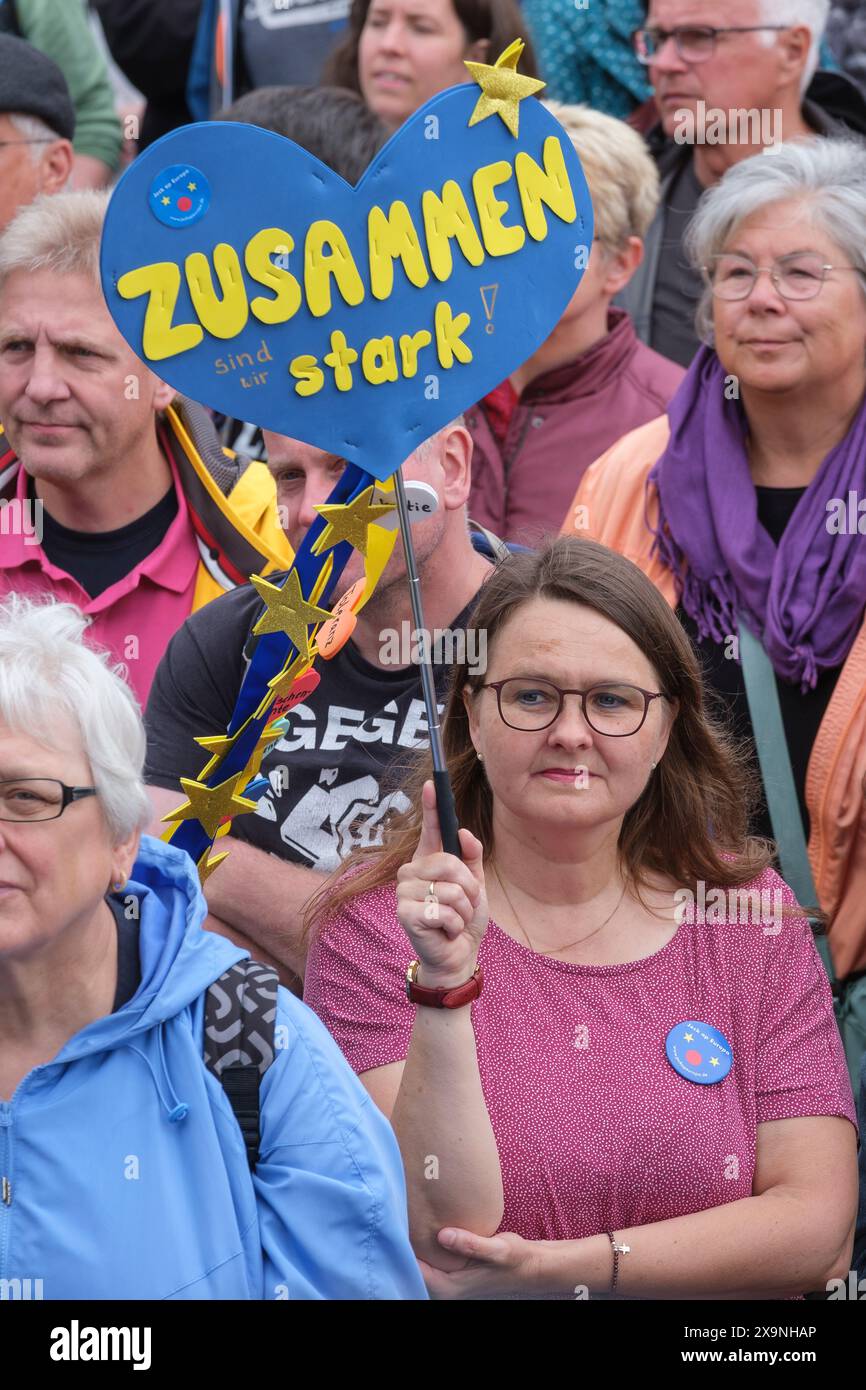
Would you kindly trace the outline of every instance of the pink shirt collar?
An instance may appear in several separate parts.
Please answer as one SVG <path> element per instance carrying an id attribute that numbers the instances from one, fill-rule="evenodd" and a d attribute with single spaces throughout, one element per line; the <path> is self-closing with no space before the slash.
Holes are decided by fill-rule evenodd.
<path id="1" fill-rule="evenodd" d="M 159 546 L 126 576 L 92 600 L 80 590 L 85 601 L 80 605 L 85 613 L 92 614 L 110 606 L 145 580 L 160 588 L 180 594 L 188 588 L 199 559 L 198 549 L 186 499 L 169 442 L 160 435 L 162 451 L 169 464 L 178 501 L 178 511 Z M 25 535 L 22 527 L 17 527 L 14 534 L 4 534 L 2 509 L 0 513 L 0 570 L 6 571 L 36 564 L 48 578 L 75 583 L 71 576 L 51 563 L 33 534 Z M 28 474 L 19 460 L 16 488 L 16 499 L 22 509 L 26 507 Z"/>

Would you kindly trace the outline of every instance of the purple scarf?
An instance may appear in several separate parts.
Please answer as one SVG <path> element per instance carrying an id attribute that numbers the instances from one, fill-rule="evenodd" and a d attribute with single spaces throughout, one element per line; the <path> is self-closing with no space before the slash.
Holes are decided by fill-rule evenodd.
<path id="1" fill-rule="evenodd" d="M 829 452 L 799 501 L 777 547 L 758 519 L 756 494 L 745 449 L 746 421 L 738 401 L 725 399 L 725 372 L 713 350 L 701 347 L 668 408 L 671 430 L 669 445 L 648 476 L 659 492 L 659 524 L 653 549 L 676 577 L 683 607 L 696 624 L 700 635 L 720 643 L 738 630 L 738 616 L 743 617 L 762 642 L 779 677 L 806 690 L 815 686 L 819 672 L 842 665 L 857 635 L 866 602 L 866 537 L 856 534 L 831 534 L 828 501 L 842 498 L 846 513 L 849 490 L 866 497 L 866 401 L 862 404 L 845 438 Z"/>

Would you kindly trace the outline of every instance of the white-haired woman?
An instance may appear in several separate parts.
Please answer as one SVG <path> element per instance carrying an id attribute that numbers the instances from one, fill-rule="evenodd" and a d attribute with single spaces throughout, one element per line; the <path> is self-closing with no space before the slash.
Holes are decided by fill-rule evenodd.
<path id="1" fill-rule="evenodd" d="M 0 1177 L 7 1216 L 2 1272 L 10 1279 L 40 1278 L 45 1299 L 424 1298 L 424 1289 L 407 1238 L 402 1168 L 393 1135 L 311 1011 L 283 989 L 269 995 L 270 1018 L 276 1005 L 273 1059 L 260 1078 L 258 1162 L 242 1132 L 226 1090 L 204 1061 L 206 992 L 246 953 L 202 929 L 206 908 L 190 858 L 169 845 L 140 835 L 150 810 L 141 779 L 145 737 L 132 696 L 105 658 L 82 644 L 83 616 L 69 604 L 42 605 L 14 596 L 0 606 L 0 1109 L 3 1113 Z M 259 987 L 251 972 L 246 998 Z"/>
<path id="2" fill-rule="evenodd" d="M 622 121 L 592 109 L 549 102 L 547 107 L 565 129 L 581 162 L 593 203 L 594 233 L 584 274 L 555 328 L 534 354 L 465 415 L 473 440 L 471 516 L 506 540 L 532 545 L 559 528 L 564 510 L 588 466 L 625 431 L 643 425 L 664 410 L 683 378 L 683 368 L 641 343 L 629 314 L 611 303 L 629 281 L 643 258 L 643 242 L 659 201 L 659 176 L 642 138 Z"/>
<path id="3" fill-rule="evenodd" d="M 742 736 L 754 733 L 738 651 L 741 621 L 760 640 L 775 672 L 783 727 L 818 900 L 830 919 L 829 940 L 837 973 L 844 978 L 866 969 L 866 624 L 866 237 L 866 148 L 851 139 L 788 142 L 772 154 L 739 162 L 702 200 L 690 232 L 690 255 L 707 280 L 697 322 L 705 342 L 665 415 L 624 437 L 588 470 L 562 529 L 593 536 L 636 562 L 660 588 L 700 646 L 708 681 L 726 702 Z M 753 828 L 773 834 L 766 810 Z"/>

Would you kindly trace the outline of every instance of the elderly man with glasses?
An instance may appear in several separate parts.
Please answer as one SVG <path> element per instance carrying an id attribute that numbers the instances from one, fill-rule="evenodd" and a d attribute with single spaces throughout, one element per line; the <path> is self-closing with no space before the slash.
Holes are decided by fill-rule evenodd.
<path id="1" fill-rule="evenodd" d="M 739 161 L 793 139 L 853 132 L 866 136 L 866 104 L 857 88 L 840 74 L 818 72 L 819 46 L 830 8 L 826 0 L 651 0 L 645 25 L 632 36 L 637 56 L 645 65 L 653 90 L 658 121 L 646 136 L 661 176 L 660 207 L 646 237 L 644 262 L 617 301 L 631 313 L 641 339 L 663 355 L 688 367 L 699 345 L 694 316 L 702 288 L 699 274 L 689 266 L 682 244 L 701 194 L 720 180 L 727 169 Z"/>

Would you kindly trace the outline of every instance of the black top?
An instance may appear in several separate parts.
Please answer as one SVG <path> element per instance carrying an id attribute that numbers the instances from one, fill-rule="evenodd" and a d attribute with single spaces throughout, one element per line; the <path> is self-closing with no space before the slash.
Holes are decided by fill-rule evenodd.
<path id="1" fill-rule="evenodd" d="M 115 64 L 148 101 L 138 141 L 140 150 L 169 131 L 194 119 L 186 103 L 186 85 L 203 0 L 92 0 Z"/>
<path id="2" fill-rule="evenodd" d="M 316 84 L 320 81 L 323 65 L 340 37 L 349 13 L 350 0 L 296 0 L 290 5 L 283 0 L 260 0 L 258 6 L 248 4 L 242 7 L 239 26 L 239 44 L 246 87 L 253 88 L 274 85 Z"/>
<path id="3" fill-rule="evenodd" d="M 118 947 L 116 992 L 112 1012 L 116 1012 L 128 1002 L 136 992 L 141 981 L 141 970 L 139 950 L 139 922 L 137 912 L 128 916 L 127 904 L 123 896 L 108 894 L 106 900 L 114 916 L 117 929 Z"/>
<path id="4" fill-rule="evenodd" d="M 792 685 L 776 677 L 782 717 L 801 812 L 807 837 L 809 833 L 809 819 L 805 799 L 806 774 L 813 745 L 840 673 L 840 667 L 821 672 L 814 689 L 802 695 L 799 684 Z M 749 742 L 756 773 L 759 769 L 741 664 L 728 655 L 728 644 L 699 639 L 695 622 L 679 607 L 678 615 L 703 661 L 705 678 L 709 686 L 719 694 L 732 722 L 734 732 Z M 777 545 L 805 488 L 756 487 L 758 518 Z M 768 810 L 762 797 L 751 827 L 753 834 L 773 838 Z"/>
<path id="5" fill-rule="evenodd" d="M 389 815 L 410 809 L 400 785 L 413 750 L 428 747 L 429 740 L 418 666 L 380 668 L 367 661 L 350 640 L 333 659 L 316 663 L 322 681 L 311 696 L 288 713 L 290 728 L 263 760 L 260 774 L 270 781 L 270 790 L 260 797 L 256 814 L 242 814 L 233 822 L 231 835 L 279 856 L 325 873 L 335 869 L 354 846 L 379 843 Z M 230 591 L 190 616 L 171 640 L 154 678 L 145 715 L 147 737 L 146 782 L 175 791 L 180 777 L 197 778 L 208 759 L 194 738 L 223 732 L 230 719 L 245 670 L 245 645 L 251 651 L 250 629 L 263 611 L 261 599 L 249 584 Z M 433 669 L 441 707 L 451 670 L 447 638 Z M 458 638 L 471 614 L 471 604 L 449 624 Z M 407 638 L 413 625 L 403 624 Z"/>
<path id="6" fill-rule="evenodd" d="M 162 499 L 151 509 L 132 523 L 113 531 L 92 533 L 76 531 L 59 524 L 43 508 L 43 528 L 42 549 L 50 562 L 73 577 L 92 599 L 125 577 L 160 545 L 178 512 L 178 498 L 173 484 Z M 31 499 L 36 498 L 32 479 L 27 483 Z"/>

